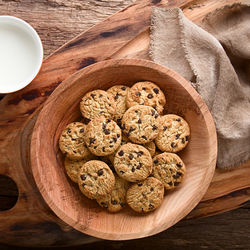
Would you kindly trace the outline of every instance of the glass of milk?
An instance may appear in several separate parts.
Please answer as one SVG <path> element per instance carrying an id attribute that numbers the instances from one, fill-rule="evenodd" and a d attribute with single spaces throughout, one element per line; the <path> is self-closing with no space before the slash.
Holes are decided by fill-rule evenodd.
<path id="1" fill-rule="evenodd" d="M 0 93 L 10 93 L 21 89 L 28 85 L 35 77 L 38 73 L 41 67 L 43 59 L 43 49 L 42 44 L 40 38 L 37 33 L 29 24 L 22 20 L 18 18 L 10 16 L 0 16 Z"/>

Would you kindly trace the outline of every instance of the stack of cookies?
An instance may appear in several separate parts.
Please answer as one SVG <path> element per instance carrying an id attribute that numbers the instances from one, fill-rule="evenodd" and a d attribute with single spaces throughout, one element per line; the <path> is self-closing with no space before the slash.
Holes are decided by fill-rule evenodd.
<path id="1" fill-rule="evenodd" d="M 111 212 L 118 212 L 127 204 L 135 211 L 142 213 L 150 212 L 159 207 L 163 200 L 164 190 L 175 189 L 182 181 L 185 174 L 185 166 L 182 160 L 176 153 L 187 146 L 190 136 L 190 130 L 186 121 L 180 116 L 173 114 L 163 115 L 166 99 L 164 93 L 156 84 L 146 81 L 135 83 L 131 88 L 121 85 L 114 86 L 107 90 L 95 90 L 84 95 L 80 103 L 80 109 L 83 117 L 82 122 L 73 122 L 64 129 L 59 140 L 59 147 L 65 155 L 65 169 L 70 179 L 78 185 L 81 192 L 90 199 L 95 199 L 99 205 Z"/>

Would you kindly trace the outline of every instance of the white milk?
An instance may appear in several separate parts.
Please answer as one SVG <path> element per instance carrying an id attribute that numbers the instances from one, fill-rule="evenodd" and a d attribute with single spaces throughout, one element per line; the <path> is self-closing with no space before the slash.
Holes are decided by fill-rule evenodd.
<path id="1" fill-rule="evenodd" d="M 27 84 L 27 81 L 31 81 L 34 77 L 37 72 L 37 70 L 40 66 L 41 61 L 41 57 L 38 46 L 34 37 L 29 31 L 26 27 L 23 27 L 17 23 L 12 23 L 0 22 L 0 93 L 2 93 L 14 91 L 23 87 Z"/>

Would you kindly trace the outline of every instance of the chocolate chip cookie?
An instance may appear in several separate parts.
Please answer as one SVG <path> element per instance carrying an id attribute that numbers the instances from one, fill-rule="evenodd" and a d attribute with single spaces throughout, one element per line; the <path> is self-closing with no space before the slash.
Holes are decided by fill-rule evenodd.
<path id="1" fill-rule="evenodd" d="M 115 108 L 116 112 L 114 118 L 114 119 L 118 124 L 119 125 L 121 123 L 122 117 L 125 112 L 127 108 L 126 101 L 127 93 L 129 89 L 129 87 L 122 85 L 115 85 L 107 90 L 107 92 L 111 94 L 113 96 L 115 104 Z"/>
<path id="2" fill-rule="evenodd" d="M 152 170 L 152 159 L 150 154 L 148 150 L 144 147 L 140 145 L 129 143 L 126 144 L 121 146 L 115 156 L 114 161 L 114 167 L 118 175 L 122 178 L 126 180 L 131 182 L 135 182 L 140 181 L 145 179 L 151 174 Z"/>
<path id="3" fill-rule="evenodd" d="M 114 153 L 120 145 L 121 143 L 121 135 L 122 135 L 120 127 L 112 120 L 109 118 L 101 117 L 91 120 L 90 122 L 87 126 L 86 133 L 84 138 L 86 144 L 88 148 L 94 155 L 101 156 L 105 156 Z"/>
<path id="4" fill-rule="evenodd" d="M 155 142 L 157 146 L 161 151 L 170 152 L 177 152 L 185 148 L 188 143 L 190 135 L 190 129 L 188 124 L 182 117 L 172 114 L 167 114 L 169 115 L 165 115 L 160 118 L 160 122 L 159 133 L 155 140 Z"/>
<path id="5" fill-rule="evenodd" d="M 101 196 L 96 199 L 99 205 L 106 209 L 110 212 L 117 212 L 121 210 L 125 205 L 126 201 L 126 193 L 129 186 L 129 183 L 125 180 L 115 175 L 115 184 L 114 188 L 111 193 L 105 196 Z"/>
<path id="6" fill-rule="evenodd" d="M 159 207 L 163 200 L 164 194 L 164 187 L 161 181 L 153 177 L 150 177 L 145 180 L 141 182 L 134 184 L 128 189 L 126 197 L 127 202 L 130 207 L 135 211 L 140 213 L 144 213 L 152 211 Z"/>
<path id="7" fill-rule="evenodd" d="M 166 99 L 164 94 L 158 86 L 153 83 L 148 81 L 143 81 L 145 82 L 138 82 L 132 86 L 128 92 L 126 102 L 127 100 L 127 106 L 130 107 L 140 104 L 141 105 L 145 105 L 153 107 L 159 114 L 162 114 L 164 107 L 166 103 Z"/>
<path id="8" fill-rule="evenodd" d="M 95 91 L 88 92 L 82 99 L 80 103 L 80 110 L 83 116 L 86 118 L 91 120 L 95 118 L 103 116 L 107 118 L 113 119 L 115 114 L 115 103 L 113 98 L 112 95 L 102 90 L 93 90 Z"/>
<path id="9" fill-rule="evenodd" d="M 72 160 L 67 157 L 65 157 L 64 164 L 66 172 L 69 177 L 73 182 L 78 183 L 78 174 L 80 169 L 86 162 L 95 158 L 95 156 L 91 154 L 91 155 L 88 156 L 81 160 Z"/>
<path id="10" fill-rule="evenodd" d="M 164 152 L 164 153 L 158 155 L 153 158 L 153 176 L 159 180 L 164 184 L 165 189 L 173 189 L 181 183 L 184 177 L 186 171 L 185 166 L 183 162 L 177 154 Z"/>
<path id="11" fill-rule="evenodd" d="M 90 155 L 90 152 L 87 147 L 84 141 L 86 126 L 85 124 L 78 122 L 74 122 L 69 124 L 68 124 L 64 130 L 62 132 L 59 141 L 59 147 L 62 152 L 62 153 L 66 154 L 67 157 L 73 160 L 80 160 Z"/>
<path id="12" fill-rule="evenodd" d="M 108 194 L 111 193 L 114 187 L 115 183 L 115 179 L 114 175 L 111 170 L 107 164 L 101 161 L 96 160 L 92 160 L 87 162 L 82 166 L 82 167 L 79 172 L 78 179 L 78 184 L 81 191 L 85 196 L 91 199 L 95 199 L 99 197 L 99 196 L 103 196 Z"/>
<path id="13" fill-rule="evenodd" d="M 132 142 L 140 144 L 144 144 L 149 142 L 156 138 L 158 134 L 159 120 L 159 115 L 155 109 L 149 106 L 141 105 L 135 105 L 128 109 L 125 113 L 122 119 L 122 128 L 124 133 Z"/>

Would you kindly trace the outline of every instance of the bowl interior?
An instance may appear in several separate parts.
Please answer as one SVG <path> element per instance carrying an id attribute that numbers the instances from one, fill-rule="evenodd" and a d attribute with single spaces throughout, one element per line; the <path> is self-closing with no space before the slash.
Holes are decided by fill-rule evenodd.
<path id="1" fill-rule="evenodd" d="M 54 212 L 64 221 L 78 230 L 96 237 L 114 240 L 131 239 L 138 238 L 154 234 L 164 230 L 174 224 L 188 214 L 202 198 L 212 178 L 215 166 L 217 149 L 216 142 L 216 135 L 213 121 L 207 107 L 190 84 L 174 72 L 148 61 L 129 59 L 131 60 L 113 60 L 96 64 L 77 73 L 60 85 L 53 93 L 45 104 L 37 120 L 32 138 L 31 151 L 32 168 L 35 180 L 45 200 Z M 173 113 L 183 116 L 189 124 L 191 129 L 191 138 L 187 147 L 179 153 L 186 166 L 187 172 L 182 184 L 173 191 L 168 191 L 161 206 L 153 212 L 143 215 L 134 212 L 128 207 L 116 214 L 109 213 L 105 210 L 99 207 L 97 203 L 84 197 L 78 189 L 78 186 L 70 181 L 65 172 L 63 164 L 63 158 L 58 147 L 58 140 L 62 131 L 67 124 L 73 121 L 78 120 L 80 116 L 79 105 L 82 96 L 89 91 L 96 89 L 107 89 L 113 85 L 122 84 L 129 86 L 138 81 L 148 80 L 157 84 L 164 92 L 167 98 L 166 113 Z"/>

